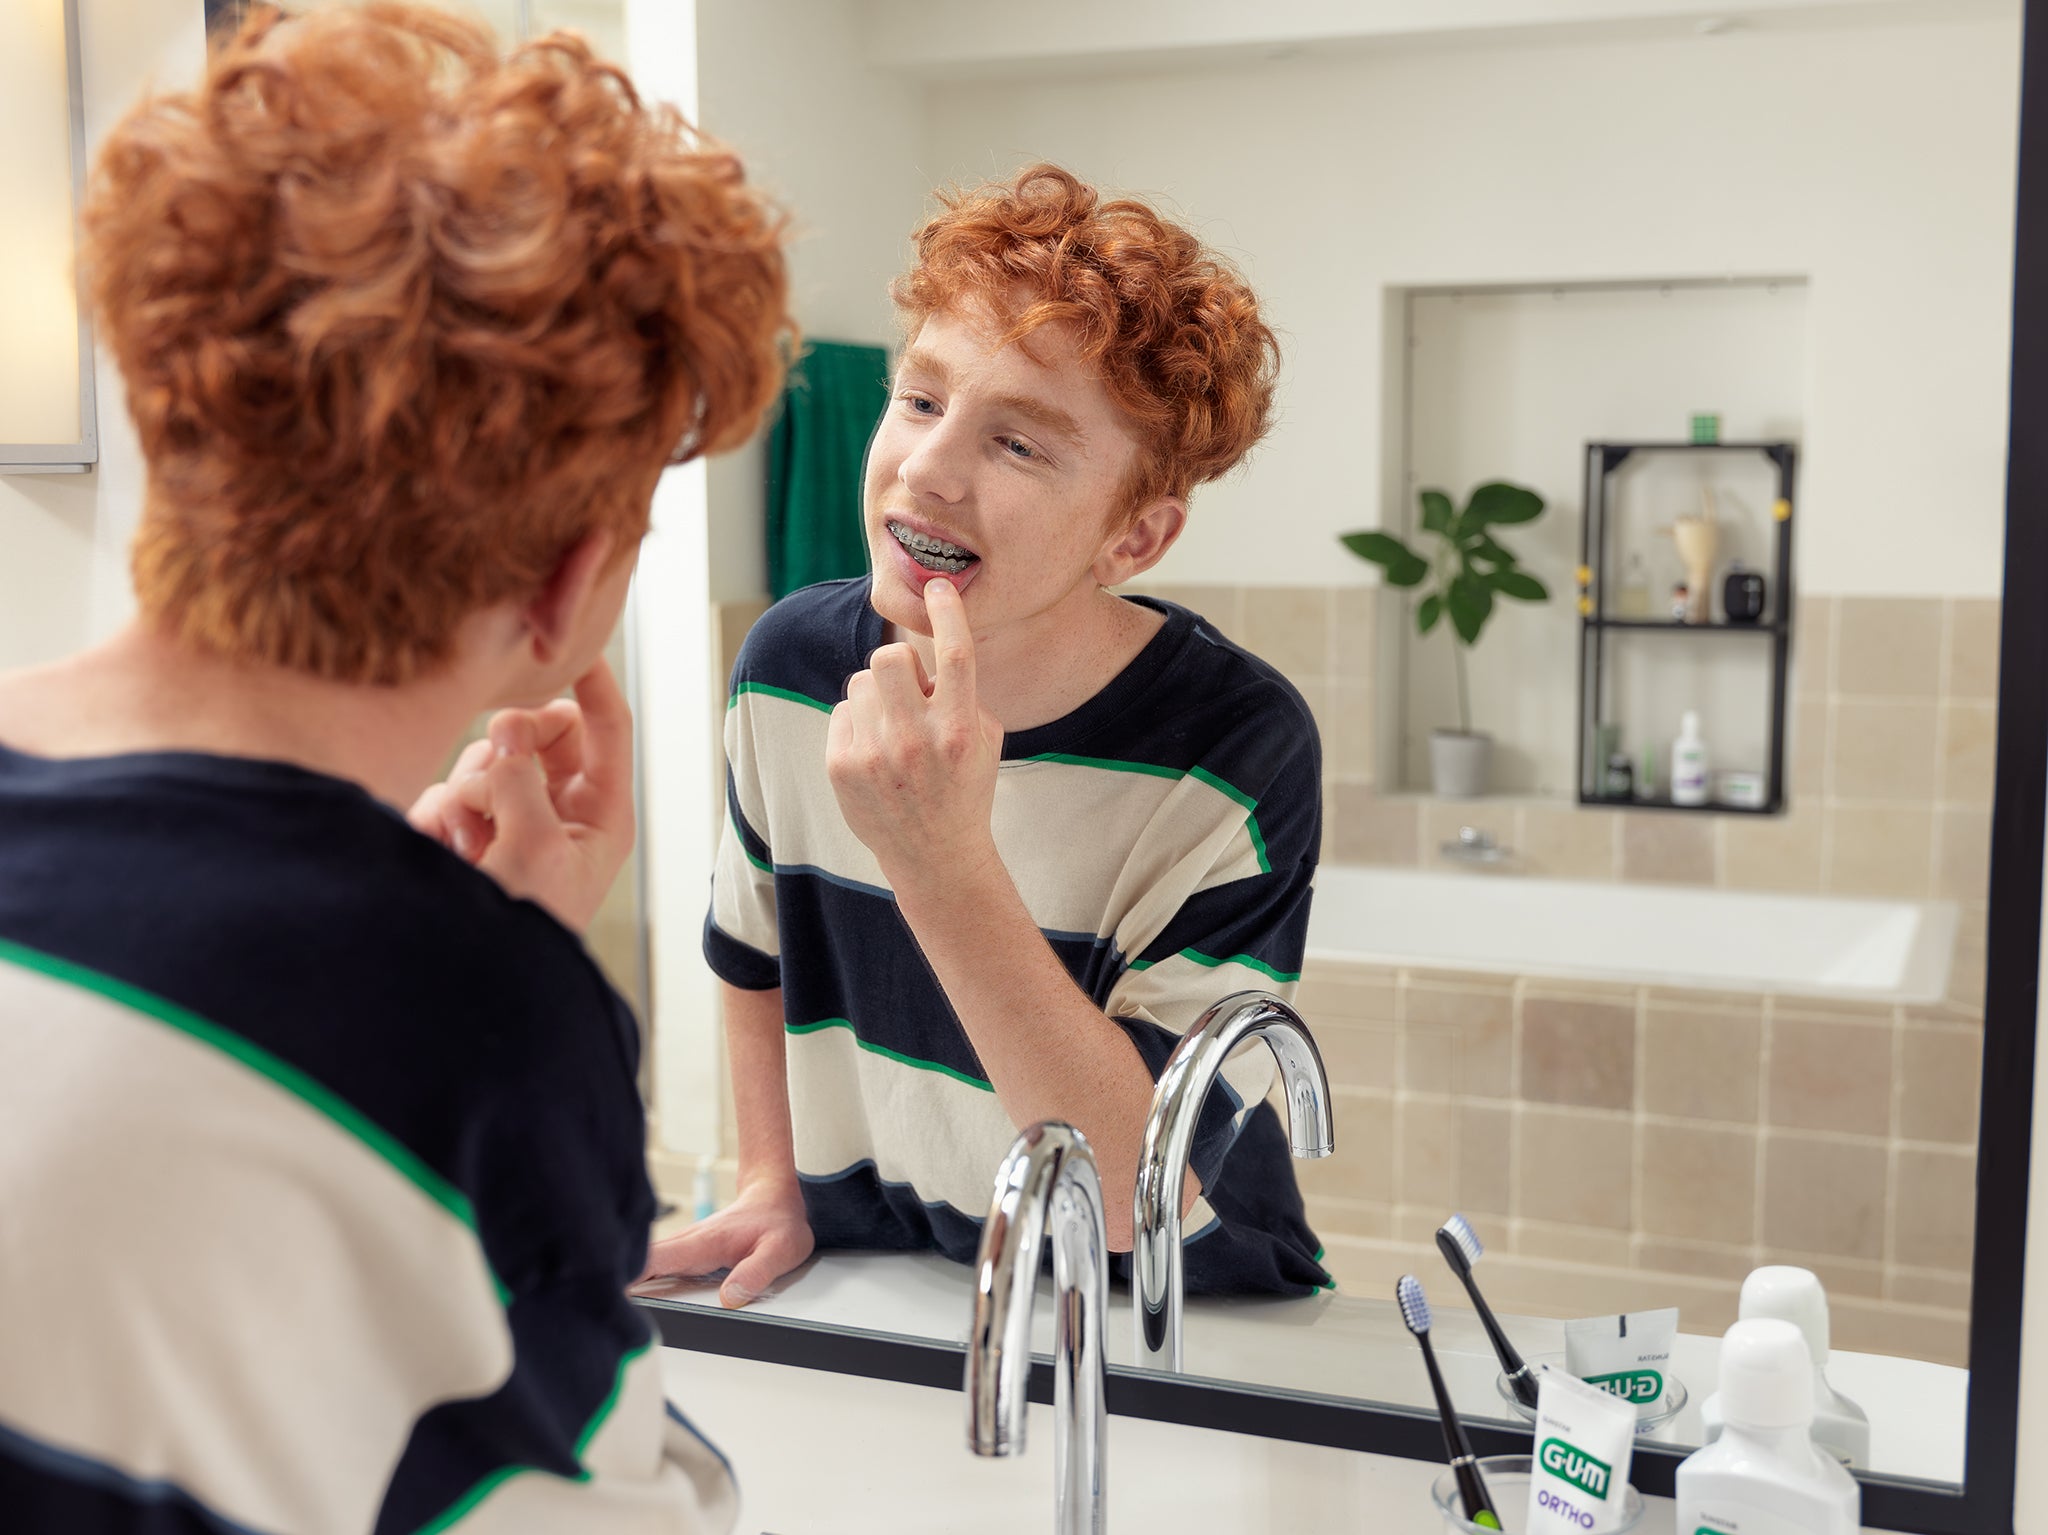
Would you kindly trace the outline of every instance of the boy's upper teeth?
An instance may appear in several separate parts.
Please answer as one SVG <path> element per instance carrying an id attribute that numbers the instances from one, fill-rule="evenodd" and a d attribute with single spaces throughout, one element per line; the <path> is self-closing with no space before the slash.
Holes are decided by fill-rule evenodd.
<path id="1" fill-rule="evenodd" d="M 893 535 L 913 549 L 922 552 L 938 554 L 950 558 L 965 558 L 970 553 L 966 549 L 943 540 L 891 523 L 890 528 Z"/>

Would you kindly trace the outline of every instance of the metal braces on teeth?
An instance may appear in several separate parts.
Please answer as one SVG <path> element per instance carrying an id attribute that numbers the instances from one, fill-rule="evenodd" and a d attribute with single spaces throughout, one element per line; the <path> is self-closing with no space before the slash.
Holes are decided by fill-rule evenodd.
<path id="1" fill-rule="evenodd" d="M 963 548 L 892 523 L 889 527 L 890 532 L 898 541 L 917 554 L 929 555 L 948 564 L 957 564 L 962 568 L 976 557 Z"/>

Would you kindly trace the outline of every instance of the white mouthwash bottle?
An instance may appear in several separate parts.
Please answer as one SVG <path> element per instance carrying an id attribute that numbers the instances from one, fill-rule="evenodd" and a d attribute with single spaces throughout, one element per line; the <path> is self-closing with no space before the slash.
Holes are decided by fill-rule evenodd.
<path id="1" fill-rule="evenodd" d="M 1774 1265 L 1756 1269 L 1747 1277 L 1741 1291 L 1739 1315 L 1743 1320 L 1775 1316 L 1799 1326 L 1813 1361 L 1815 1406 L 1811 1434 L 1814 1443 L 1852 1468 L 1869 1464 L 1870 1425 L 1863 1408 L 1831 1387 L 1824 1374 L 1830 1347 L 1828 1302 L 1819 1278 L 1808 1269 Z M 1714 1443 L 1723 1428 L 1720 1399 L 1717 1393 L 1701 1404 L 1705 1444 Z"/>
<path id="2" fill-rule="evenodd" d="M 1685 1535 L 1855 1535 L 1860 1526 L 1860 1487 L 1840 1463 L 1813 1445 L 1810 1435 L 1814 1408 L 1812 1358 L 1799 1327 L 1780 1318 L 1738 1321 L 1725 1336 L 1720 1360 L 1719 1393 L 1723 1430 L 1719 1439 L 1684 1460 L 1676 1476 L 1677 1529 Z"/>
<path id="3" fill-rule="evenodd" d="M 1708 797 L 1709 762 L 1706 744 L 1701 736 L 1699 714 L 1695 711 L 1687 711 L 1683 714 L 1680 735 L 1672 742 L 1670 771 L 1671 799 L 1674 805 L 1692 807 L 1706 804 Z"/>

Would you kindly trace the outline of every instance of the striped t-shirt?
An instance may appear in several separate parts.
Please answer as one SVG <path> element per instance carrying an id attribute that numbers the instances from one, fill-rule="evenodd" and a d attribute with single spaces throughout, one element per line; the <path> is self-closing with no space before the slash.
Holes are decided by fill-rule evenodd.
<path id="1" fill-rule="evenodd" d="M 281 764 L 176 752 L 60 762 L 0 749 L 0 1529 L 135 1535 L 475 1532 L 692 1532 L 730 1528 L 736 1499 L 723 1459 L 665 1402 L 649 1326 L 624 1295 L 643 1260 L 651 1217 L 632 1017 L 575 938 L 540 907 L 515 899 L 352 785 Z"/>
<path id="2" fill-rule="evenodd" d="M 725 728 L 729 800 L 704 943 L 711 966 L 740 989 L 782 989 L 795 1155 L 813 1231 L 821 1247 L 934 1248 L 964 1262 L 974 1259 L 998 1164 L 1017 1134 L 870 853 L 846 825 L 825 772 L 829 712 L 886 636 L 862 578 L 807 588 L 776 604 L 751 631 L 737 660 Z M 1217 999 L 1248 988 L 1290 994 L 1300 969 L 1320 836 L 1320 748 L 1308 708 L 1284 678 L 1183 607 L 1148 600 L 1166 622 L 1123 673 L 1062 720 L 1006 736 L 992 810 L 995 841 L 1027 909 L 1079 988 L 1125 1030 L 1156 1079 L 1181 1034 Z M 1271 1054 L 1256 1045 L 1228 1065 L 1199 1121 L 1191 1161 L 1204 1193 L 1187 1218 L 1186 1276 L 1190 1292 L 1302 1294 L 1327 1283 L 1294 1180 L 1283 1126 L 1264 1099 L 1273 1079 Z"/>

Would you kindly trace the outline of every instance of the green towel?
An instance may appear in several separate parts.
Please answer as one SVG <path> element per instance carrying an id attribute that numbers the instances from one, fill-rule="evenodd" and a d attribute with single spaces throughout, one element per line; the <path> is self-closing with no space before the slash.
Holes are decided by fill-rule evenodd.
<path id="1" fill-rule="evenodd" d="M 792 371 L 767 446 L 767 558 L 771 596 L 776 599 L 807 585 L 866 573 L 869 567 L 862 518 L 862 479 L 866 449 L 889 397 L 889 359 L 881 346 L 812 341 Z"/>

